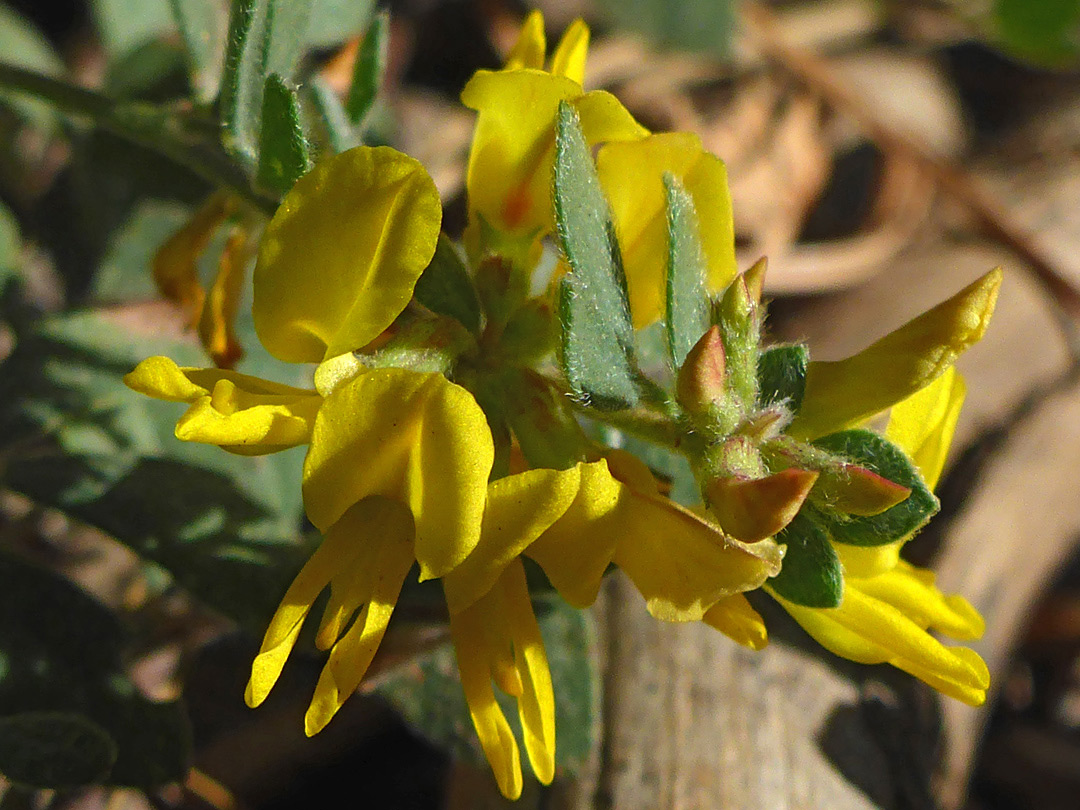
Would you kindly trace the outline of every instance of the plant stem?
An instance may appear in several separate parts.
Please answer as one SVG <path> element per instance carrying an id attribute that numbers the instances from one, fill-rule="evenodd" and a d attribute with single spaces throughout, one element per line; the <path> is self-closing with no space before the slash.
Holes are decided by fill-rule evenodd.
<path id="1" fill-rule="evenodd" d="M 277 209 L 278 201 L 254 188 L 246 174 L 222 149 L 218 143 L 198 134 L 183 115 L 151 104 L 114 100 L 98 92 L 79 87 L 68 82 L 11 65 L 0 63 L 0 88 L 33 96 L 50 104 L 69 116 L 88 118 L 95 124 L 118 136 L 150 149 L 178 163 L 216 186 L 228 188 L 253 206 L 269 215 Z"/>

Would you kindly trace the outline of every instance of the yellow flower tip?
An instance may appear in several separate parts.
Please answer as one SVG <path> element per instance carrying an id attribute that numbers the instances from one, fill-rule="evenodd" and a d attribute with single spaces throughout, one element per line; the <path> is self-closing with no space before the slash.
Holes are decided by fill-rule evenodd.
<path id="1" fill-rule="evenodd" d="M 192 402 L 208 393 L 204 388 L 192 382 L 180 367 L 168 357 L 160 356 L 152 356 L 139 363 L 136 368 L 123 377 L 124 385 L 137 392 L 158 399 L 181 402 Z"/>
<path id="2" fill-rule="evenodd" d="M 587 25 L 581 18 L 574 20 L 566 30 L 560 40 L 552 57 L 550 72 L 554 75 L 567 77 L 580 85 L 584 84 L 585 68 L 590 38 L 590 31 Z"/>
<path id="3" fill-rule="evenodd" d="M 307 737 L 315 736 L 325 728 L 344 703 L 336 689 L 321 694 L 317 691 L 305 715 L 304 722 L 304 730 Z"/>
<path id="4" fill-rule="evenodd" d="M 719 601 L 706 612 L 702 619 L 704 623 L 726 635 L 741 645 L 756 651 L 766 648 L 768 642 L 767 629 L 763 619 L 751 606 L 743 594 L 736 594 Z"/>
<path id="5" fill-rule="evenodd" d="M 542 69 L 546 52 L 546 39 L 543 14 L 537 8 L 528 14 L 523 24 L 517 40 L 506 59 L 504 68 L 509 70 L 526 68 L 531 69 Z"/>
<path id="6" fill-rule="evenodd" d="M 433 181 L 418 161 L 388 147 L 357 147 L 322 161 L 292 187 L 265 230 L 254 274 L 253 314 L 259 338 L 272 355 L 288 362 L 316 362 L 364 346 L 389 326 L 410 300 L 414 285 L 434 253 L 441 222 L 441 203 Z"/>
<path id="7" fill-rule="evenodd" d="M 957 620 L 956 625 L 950 628 L 949 635 L 958 640 L 976 640 L 982 638 L 986 630 L 985 620 L 969 601 L 960 595 L 947 595 L 944 600 L 946 605 Z"/>

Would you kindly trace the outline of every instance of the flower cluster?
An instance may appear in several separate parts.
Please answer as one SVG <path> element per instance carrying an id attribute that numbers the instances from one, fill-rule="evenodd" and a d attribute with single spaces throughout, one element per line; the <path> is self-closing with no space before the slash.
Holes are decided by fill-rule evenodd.
<path id="1" fill-rule="evenodd" d="M 502 793 L 517 798 L 523 782 L 518 743 L 495 697 L 495 688 L 516 699 L 528 761 L 540 782 L 551 782 L 555 768 L 554 696 L 546 655 L 526 580 L 525 557 L 537 565 L 564 600 L 579 608 L 592 604 L 612 563 L 629 576 L 658 620 L 705 622 L 751 648 L 765 646 L 766 626 L 743 594 L 764 588 L 825 647 L 854 661 L 891 663 L 958 699 L 979 704 L 989 683 L 985 664 L 969 649 L 943 646 L 927 630 L 970 640 L 981 633 L 981 619 L 964 599 L 939 593 L 930 574 L 900 561 L 899 548 L 938 508 L 931 490 L 942 468 L 964 391 L 952 361 L 985 331 L 1001 277 L 994 272 L 851 359 L 808 364 L 804 347 L 761 347 L 763 264 L 738 275 L 725 167 L 690 134 L 649 134 L 611 94 L 581 88 L 589 33 L 580 21 L 569 28 L 546 67 L 543 20 L 533 13 L 502 70 L 477 72 L 461 97 L 478 115 L 467 175 L 469 218 L 462 255 L 440 232 L 441 206 L 433 183 L 418 161 L 387 147 L 359 147 L 323 160 L 295 184 L 266 228 L 255 265 L 253 313 L 259 340 L 279 360 L 314 365 L 313 388 L 294 388 L 227 370 L 181 368 L 166 357 L 150 357 L 125 378 L 129 387 L 149 396 L 188 404 L 175 435 L 248 455 L 308 445 L 302 481 L 305 512 L 324 540 L 293 582 L 269 624 L 248 685 L 246 701 L 256 707 L 272 689 L 319 594 L 330 589 L 315 643 L 329 654 L 306 716 L 306 733 L 321 731 L 364 678 L 408 577 L 440 580 L 470 715 Z M 664 442 L 690 459 L 707 509 L 691 510 L 668 500 L 650 469 L 633 455 L 597 443 L 583 425 L 604 422 Z M 617 295 L 588 284 L 564 185 L 576 155 L 586 155 L 585 188 L 599 189 L 608 206 L 580 221 L 605 221 Z M 576 352 L 595 334 L 601 347 L 613 334 L 631 373 L 634 401 L 604 400 Z M 633 360 L 634 332 L 662 318 L 668 326 L 673 383 L 668 389 L 640 372 Z M 697 298 L 687 300 L 677 282 L 695 267 Z M 860 426 L 891 409 L 884 438 Z M 561 259 L 542 261 L 554 238 Z"/>

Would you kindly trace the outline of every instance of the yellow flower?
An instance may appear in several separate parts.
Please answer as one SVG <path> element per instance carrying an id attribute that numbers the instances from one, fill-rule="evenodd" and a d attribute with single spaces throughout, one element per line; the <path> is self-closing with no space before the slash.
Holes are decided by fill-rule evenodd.
<path id="1" fill-rule="evenodd" d="M 387 147 L 360 147 L 325 160 L 295 184 L 266 228 L 254 274 L 254 319 L 260 340 L 275 357 L 290 362 L 322 362 L 328 376 L 346 366 L 352 374 L 360 370 L 350 353 L 375 339 L 404 310 L 416 281 L 433 255 L 441 221 L 441 205 L 433 183 L 418 161 Z M 156 398 L 189 403 L 189 409 L 178 422 L 176 434 L 179 439 L 217 444 L 238 453 L 268 453 L 308 441 L 322 396 L 318 391 L 295 388 L 224 370 L 180 368 L 168 358 L 154 357 L 140 363 L 125 379 L 130 388 Z M 222 282 L 220 307 L 227 311 L 235 297 L 235 271 Z"/>
<path id="2" fill-rule="evenodd" d="M 989 685 L 989 671 L 980 656 L 969 648 L 944 646 L 926 631 L 934 630 L 962 641 L 980 638 L 985 624 L 975 609 L 960 596 L 943 594 L 935 585 L 933 573 L 910 565 L 898 557 L 906 538 L 878 547 L 860 547 L 833 542 L 845 572 L 842 602 L 837 608 L 817 609 L 794 604 L 769 591 L 780 603 L 825 649 L 860 663 L 888 663 L 923 680 L 938 691 L 972 705 L 982 705 Z M 832 418 L 847 423 L 877 409 L 916 381 L 930 381 L 893 405 L 885 435 L 908 454 L 931 489 L 940 477 L 964 397 L 965 383 L 951 363 L 958 353 L 981 337 L 993 308 L 1001 273 L 995 271 L 933 310 L 877 343 L 857 358 L 868 355 L 884 361 L 886 373 L 876 379 L 885 394 L 864 383 L 853 397 L 859 404 Z M 868 360 L 840 361 L 850 371 Z M 889 353 L 905 346 L 910 356 L 897 358 Z M 819 426 L 825 421 L 824 411 L 816 412 Z"/>
<path id="3" fill-rule="evenodd" d="M 470 225 L 466 241 L 474 246 L 482 224 L 508 237 L 532 239 L 553 229 L 551 191 L 555 136 L 554 125 L 560 101 L 569 101 L 577 110 L 586 139 L 591 145 L 611 141 L 639 139 L 648 133 L 612 94 L 601 91 L 583 92 L 582 83 L 589 29 L 580 21 L 572 24 L 557 47 L 548 72 L 543 70 L 544 43 L 542 17 L 535 11 L 528 19 L 503 71 L 478 70 L 460 94 L 464 105 L 478 112 L 467 172 Z"/>
<path id="4" fill-rule="evenodd" d="M 665 173 L 679 179 L 693 198 L 706 265 L 708 288 L 714 293 L 725 288 L 736 275 L 733 216 L 725 166 L 721 160 L 704 150 L 697 135 L 690 133 L 652 134 L 644 139 L 609 143 L 600 149 L 597 159 L 598 176 L 609 201 L 623 259 L 634 326 L 641 329 L 661 316 L 666 295 L 664 269 L 668 262 L 667 203 L 663 180 Z"/>

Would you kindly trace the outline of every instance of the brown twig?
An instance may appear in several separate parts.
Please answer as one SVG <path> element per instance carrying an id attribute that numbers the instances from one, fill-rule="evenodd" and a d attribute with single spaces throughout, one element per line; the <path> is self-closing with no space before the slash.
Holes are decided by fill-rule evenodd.
<path id="1" fill-rule="evenodd" d="M 942 192 L 971 212 L 990 237 L 1014 254 L 1034 276 L 1050 298 L 1055 313 L 1074 357 L 1080 358 L 1080 334 L 1077 321 L 1080 316 L 1080 291 L 1044 253 L 1029 231 L 1018 222 L 1008 207 L 970 173 L 934 153 L 916 138 L 892 128 L 881 121 L 863 98 L 846 83 L 826 62 L 810 51 L 787 41 L 773 13 L 753 0 L 742 3 L 742 19 L 764 56 L 791 74 L 837 109 L 850 116 L 884 149 L 905 156 L 927 173 Z"/>

